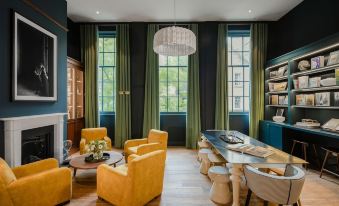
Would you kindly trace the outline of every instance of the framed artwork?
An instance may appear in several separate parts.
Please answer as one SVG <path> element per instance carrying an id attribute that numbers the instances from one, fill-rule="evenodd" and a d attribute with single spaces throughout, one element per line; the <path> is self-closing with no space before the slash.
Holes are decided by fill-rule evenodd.
<path id="1" fill-rule="evenodd" d="M 13 98 L 14 101 L 57 101 L 57 36 L 43 28 L 37 24 L 24 17 L 16 12 L 14 12 L 14 22 L 13 57 L 13 84 L 12 88 Z"/>
<path id="2" fill-rule="evenodd" d="M 323 92 L 321 93 L 316 93 L 316 106 L 330 106 L 330 92 Z"/>
<path id="3" fill-rule="evenodd" d="M 283 116 L 284 110 L 285 109 L 277 109 L 276 114 L 276 116 Z"/>
<path id="4" fill-rule="evenodd" d="M 339 62 L 339 49 L 338 51 L 334 51 L 330 53 L 329 59 L 327 63 L 328 67 L 329 65 L 338 64 Z"/>

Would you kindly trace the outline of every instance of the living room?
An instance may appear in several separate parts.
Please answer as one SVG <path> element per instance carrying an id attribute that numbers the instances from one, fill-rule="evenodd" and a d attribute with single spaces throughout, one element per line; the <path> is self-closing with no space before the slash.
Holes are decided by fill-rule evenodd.
<path id="1" fill-rule="evenodd" d="M 35 0 L 2 0 L 0 4 L 0 141 L 0 206 L 29 205 L 136 205 L 233 205 L 339 205 L 339 25 L 338 2 L 334 0 L 319 1 L 313 0 L 223 0 L 210 1 L 198 0 L 66 0 L 51 1 Z"/>

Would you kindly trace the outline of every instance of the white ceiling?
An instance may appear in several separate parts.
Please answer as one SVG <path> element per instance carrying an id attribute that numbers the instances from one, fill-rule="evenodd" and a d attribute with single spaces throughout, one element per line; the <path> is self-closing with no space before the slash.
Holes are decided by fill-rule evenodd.
<path id="1" fill-rule="evenodd" d="M 177 21 L 274 21 L 280 18 L 304 0 L 176 0 L 176 11 Z M 134 21 L 141 22 L 161 22 L 174 21 L 173 0 L 67 0 L 68 6 L 68 15 L 74 22 L 130 22 Z M 253 11 L 250 14 L 249 10 Z M 96 14 L 98 10 L 100 13 Z"/>

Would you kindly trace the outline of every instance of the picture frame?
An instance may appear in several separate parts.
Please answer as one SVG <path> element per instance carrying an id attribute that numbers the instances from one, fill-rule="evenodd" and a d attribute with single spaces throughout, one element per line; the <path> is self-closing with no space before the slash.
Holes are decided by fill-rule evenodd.
<path id="1" fill-rule="evenodd" d="M 315 99 L 316 101 L 315 102 L 316 106 L 330 106 L 330 92 L 322 92 L 320 93 L 316 93 L 315 95 Z"/>
<path id="2" fill-rule="evenodd" d="M 324 67 L 324 56 L 316 56 L 318 57 L 313 57 L 311 60 L 311 69 L 317 69 L 323 67 Z"/>
<path id="3" fill-rule="evenodd" d="M 304 88 L 308 88 L 309 86 L 309 77 L 307 76 L 301 76 L 299 77 L 298 78 L 298 88 L 302 89 Z"/>
<path id="4" fill-rule="evenodd" d="M 305 106 L 306 105 L 306 101 L 305 96 L 304 94 L 299 94 L 301 95 L 296 95 L 296 105 L 301 106 Z"/>
<path id="5" fill-rule="evenodd" d="M 14 11 L 13 12 L 13 55 L 12 90 L 12 97 L 13 101 L 57 101 L 57 44 L 58 40 L 56 35 L 25 17 Z"/>
<path id="6" fill-rule="evenodd" d="M 276 112 L 276 116 L 283 116 L 284 110 L 285 109 L 279 108 L 278 108 Z"/>
<path id="7" fill-rule="evenodd" d="M 308 106 L 314 106 L 315 102 L 315 95 L 313 94 L 306 94 L 304 98 L 305 98 L 305 105 Z"/>
<path id="8" fill-rule="evenodd" d="M 320 81 L 321 81 L 321 77 L 312 77 L 314 78 L 309 78 L 309 87 L 312 88 L 320 87 L 321 86 Z"/>
<path id="9" fill-rule="evenodd" d="M 339 50 L 335 51 L 334 51 L 330 53 L 327 63 L 327 66 L 334 65 L 334 64 L 338 64 L 339 62 Z"/>

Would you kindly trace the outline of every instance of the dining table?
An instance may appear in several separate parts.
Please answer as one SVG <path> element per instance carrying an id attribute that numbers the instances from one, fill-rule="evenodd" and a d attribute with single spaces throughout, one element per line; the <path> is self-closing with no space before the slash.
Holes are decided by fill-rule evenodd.
<path id="1" fill-rule="evenodd" d="M 302 167 L 303 164 L 308 164 L 305 160 L 299 158 L 291 155 L 283 151 L 266 144 L 256 139 L 237 131 L 213 130 L 206 130 L 201 133 L 211 145 L 227 162 L 230 167 L 230 178 L 232 182 L 233 200 L 232 206 L 240 206 L 240 184 L 242 179 L 241 177 L 243 173 L 242 170 L 243 166 L 248 164 L 253 166 L 257 168 L 285 168 L 289 164 L 290 164 Z M 234 143 L 228 143 L 222 139 L 229 136 L 238 140 L 242 142 L 236 144 L 247 144 L 255 146 L 259 146 L 267 149 L 272 151 L 274 153 L 266 157 L 259 157 L 236 151 L 228 149 L 229 146 L 234 145 Z"/>

